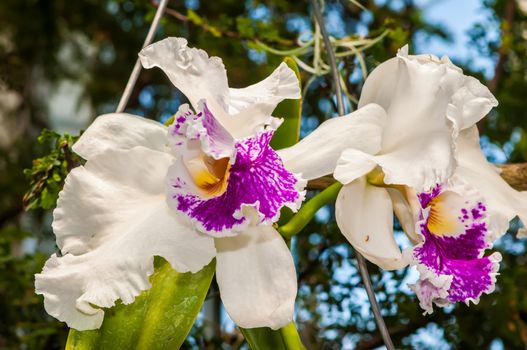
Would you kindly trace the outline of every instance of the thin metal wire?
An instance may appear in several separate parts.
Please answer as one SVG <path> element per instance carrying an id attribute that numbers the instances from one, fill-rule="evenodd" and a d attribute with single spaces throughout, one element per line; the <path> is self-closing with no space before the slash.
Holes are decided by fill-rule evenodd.
<path id="1" fill-rule="evenodd" d="M 339 73 L 337 67 L 336 58 L 327 32 L 325 27 L 323 15 L 322 15 L 318 1 L 319 0 L 311 0 L 312 5 L 314 14 L 320 28 L 320 31 L 324 41 L 324 44 L 330 65 L 333 78 L 333 83 L 337 101 L 337 107 L 339 115 L 344 115 L 344 105 Z"/>
<path id="2" fill-rule="evenodd" d="M 116 110 L 117 113 L 123 112 L 125 108 L 128 103 L 130 96 L 136 83 L 142 68 L 139 57 L 135 63 L 134 67 L 119 102 L 118 106 Z M 161 0 L 158 7 L 142 47 L 143 48 L 152 43 L 153 40 L 161 19 L 166 8 L 169 0 Z"/>
<path id="3" fill-rule="evenodd" d="M 367 263 L 364 257 L 357 251 L 355 251 L 359 268 L 368 297 L 371 304 L 372 310 L 379 329 L 382 337 L 387 349 L 392 350 L 394 349 L 394 346 L 387 328 L 381 313 L 379 305 L 376 299 L 375 292 L 374 292 L 369 273 L 367 269 Z"/>
<path id="4" fill-rule="evenodd" d="M 367 263 L 364 257 L 357 251 L 355 252 L 359 269 L 371 306 L 376 322 L 384 342 L 388 350 L 393 350 L 394 346 L 387 328 L 381 313 L 380 308 L 375 295 L 367 267 Z M 323 37 L 327 54 L 333 77 L 333 82 L 337 99 L 337 107 L 339 115 L 344 115 L 344 104 L 343 104 L 341 83 L 334 53 L 327 33 L 325 27 L 324 19 L 319 6 L 318 0 L 310 0 L 312 5 L 316 21 L 317 21 L 320 28 L 321 34 Z"/>

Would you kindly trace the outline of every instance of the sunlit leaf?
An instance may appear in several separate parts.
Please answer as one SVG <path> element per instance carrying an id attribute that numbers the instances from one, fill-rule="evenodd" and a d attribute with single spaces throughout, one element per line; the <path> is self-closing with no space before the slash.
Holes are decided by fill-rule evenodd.
<path id="1" fill-rule="evenodd" d="M 106 311 L 103 324 L 99 330 L 87 331 L 82 332 L 71 330 L 66 347 L 67 350 L 102 349 L 178 349 L 183 343 L 193 325 L 207 294 L 215 269 L 215 260 L 197 273 L 177 273 L 165 260 L 159 259 L 156 263 L 156 270 L 151 278 L 152 288 L 144 292 L 130 305 L 120 304 Z"/>

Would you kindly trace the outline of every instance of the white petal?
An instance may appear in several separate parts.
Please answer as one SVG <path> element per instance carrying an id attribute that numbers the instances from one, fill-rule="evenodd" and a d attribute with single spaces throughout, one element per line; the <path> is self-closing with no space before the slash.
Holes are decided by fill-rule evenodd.
<path id="1" fill-rule="evenodd" d="M 334 175 L 337 180 L 345 184 L 349 183 L 374 169 L 376 165 L 380 166 L 384 173 L 384 183 L 389 184 L 406 185 L 421 191 L 432 187 L 448 178 L 455 165 L 455 159 L 451 143 L 451 137 L 449 133 L 437 134 L 417 137 L 405 144 L 395 148 L 390 152 L 377 155 L 373 155 L 354 149 L 348 149 L 342 152 L 341 156 L 338 160 Z"/>
<path id="2" fill-rule="evenodd" d="M 268 116 L 272 113 L 278 103 L 285 99 L 299 99 L 301 96 L 300 85 L 297 77 L 294 71 L 288 67 L 286 63 L 281 63 L 266 79 L 245 88 L 230 88 L 229 113 L 234 114 L 239 113 L 254 104 L 260 104 L 262 112 Z"/>
<path id="3" fill-rule="evenodd" d="M 370 261 L 387 270 L 400 268 L 407 265 L 393 235 L 393 215 L 390 197 L 385 189 L 368 185 L 363 177 L 343 187 L 338 195 L 335 212 L 338 225 L 341 231 L 354 248 Z"/>
<path id="4" fill-rule="evenodd" d="M 198 271 L 214 257 L 215 249 L 212 239 L 198 234 L 189 228 L 187 221 L 177 216 L 167 206 L 165 197 L 164 175 L 173 158 L 167 154 L 140 147 L 125 151 L 109 151 L 91 158 L 84 167 L 76 168 L 68 175 L 64 189 L 61 193 L 54 215 L 53 227 L 57 237 L 57 242 L 64 256 L 52 256 L 46 264 L 42 273 L 36 276 L 36 292 L 44 295 L 46 311 L 77 330 L 95 329 L 101 325 L 104 313 L 100 308 L 112 307 L 118 299 L 129 305 L 141 291 L 150 288 L 148 277 L 153 273 L 153 256 L 163 256 L 178 272 Z"/>
<path id="5" fill-rule="evenodd" d="M 126 150 L 138 146 L 143 146 L 153 150 L 164 151 L 167 140 L 167 128 L 163 125 L 157 122 L 145 118 L 123 113 L 112 113 L 99 116 L 95 120 L 82 135 L 73 147 L 74 152 L 78 154 L 85 159 L 89 159 L 107 150 L 118 149 Z"/>
<path id="6" fill-rule="evenodd" d="M 487 161 L 483 153 L 480 148 L 477 128 L 473 127 L 460 133 L 458 144 L 458 161 L 459 165 L 455 173 L 477 189 L 484 198 L 489 210 L 490 216 L 490 228 L 493 239 L 496 239 L 506 232 L 509 226 L 509 221 L 518 216 L 523 223 L 527 225 L 527 192 L 520 192 L 513 189 L 500 177 L 498 169 Z"/>
<path id="7" fill-rule="evenodd" d="M 451 176 L 456 164 L 453 147 L 455 147 L 452 141 L 450 133 L 438 131 L 430 132 L 423 130 L 423 134 L 408 140 L 389 151 L 384 151 L 380 154 L 374 157 L 375 161 L 381 166 L 385 175 L 384 180 L 385 184 L 396 184 L 409 186 L 419 192 L 428 190 L 438 184 L 444 182 Z"/>
<path id="8" fill-rule="evenodd" d="M 335 179 L 345 185 L 348 184 L 373 170 L 377 165 L 377 163 L 374 156 L 358 150 L 350 148 L 343 151 L 340 158 L 338 159 L 334 174 Z"/>
<path id="9" fill-rule="evenodd" d="M 426 54 L 420 55 L 408 55 L 408 47 L 404 46 L 399 52 L 396 58 L 388 60 L 379 66 L 370 74 L 363 87 L 359 103 L 359 107 L 369 103 L 376 103 L 385 108 L 390 119 L 389 124 L 410 126 L 415 123 L 443 121 L 447 117 L 461 130 L 474 124 L 486 115 L 492 107 L 497 106 L 497 101 L 487 88 L 475 78 L 464 75 L 462 70 L 451 62 L 446 56 L 440 59 L 435 56 Z M 398 138 L 395 129 L 390 137 L 395 139 L 387 143 L 393 144 Z"/>
<path id="10" fill-rule="evenodd" d="M 221 59 L 218 57 L 209 57 L 205 51 L 195 48 L 188 48 L 186 39 L 182 38 L 169 37 L 148 46 L 143 49 L 139 54 L 143 67 L 147 69 L 158 67 L 165 73 L 173 84 L 185 95 L 196 110 L 198 110 L 200 100 L 205 99 L 209 107 L 217 117 L 228 110 L 228 84 L 226 71 Z"/>
<path id="11" fill-rule="evenodd" d="M 413 208 L 407 199 L 414 197 L 405 196 L 399 189 L 389 188 L 387 190 L 392 202 L 393 210 L 401 225 L 404 231 L 410 240 L 414 243 L 420 242 L 420 237 L 416 230 L 416 217 L 414 213 L 418 212 L 419 208 L 411 209 Z"/>
<path id="12" fill-rule="evenodd" d="M 459 130 L 469 127 L 482 118 L 497 102 L 487 88 L 473 78 L 463 75 L 463 71 L 451 63 L 446 57 L 440 60 L 432 55 L 411 56 L 407 54 L 407 48 L 403 48 L 399 53 L 397 58 L 387 61 L 374 70 L 365 83 L 359 103 L 359 107 L 369 103 L 377 103 L 385 109 L 388 117 L 383 133 L 382 148 L 381 154 L 390 154 L 384 162 L 387 169 L 387 182 L 404 184 L 414 187 L 419 191 L 427 190 L 435 184 L 444 182 L 451 175 L 455 165 L 452 146 Z"/>
<path id="13" fill-rule="evenodd" d="M 292 147 L 278 151 L 287 169 L 295 173 L 302 173 L 302 177 L 309 180 L 332 173 L 343 150 L 353 148 L 369 154 L 376 154 L 380 148 L 382 128 L 386 117 L 384 110 L 377 105 L 372 104 L 363 107 L 352 113 L 345 116 L 329 119 L 323 123 L 309 135 Z"/>
<path id="14" fill-rule="evenodd" d="M 482 85 L 480 81 L 473 77 L 468 76 L 464 76 L 463 85 L 453 94 L 451 103 L 448 105 L 447 114 L 448 118 L 455 123 L 456 129 L 461 130 L 468 128 L 474 125 L 487 114 L 492 108 L 497 106 L 498 102 L 486 86 Z"/>
<path id="15" fill-rule="evenodd" d="M 334 174 L 335 179 L 345 185 L 350 183 L 372 171 L 377 165 L 377 159 L 376 157 L 354 149 L 348 149 L 342 152 L 341 158 L 338 161 Z M 416 197 L 415 193 L 406 196 L 406 193 L 409 189 L 399 185 L 398 188 L 386 188 L 391 199 L 394 211 L 404 230 L 412 241 L 416 242 L 420 239 L 415 230 L 415 215 L 420 212 L 420 206 L 415 202 L 413 208 L 407 200 Z"/>
<path id="16" fill-rule="evenodd" d="M 266 226 L 249 227 L 246 232 L 234 237 L 216 239 L 217 259 L 216 276 L 222 300 L 229 315 L 237 325 L 244 328 L 267 327 L 274 329 L 280 328 L 292 321 L 297 288 L 295 268 L 291 254 L 282 238 L 272 227 Z"/>
<path id="17" fill-rule="evenodd" d="M 230 93 L 229 100 L 229 111 L 230 117 L 225 117 L 222 122 L 234 136 L 240 139 L 251 135 L 260 130 L 267 124 L 275 124 L 274 127 L 279 126 L 270 116 L 278 103 L 285 99 L 298 99 L 301 97 L 300 90 L 300 84 L 294 71 L 288 67 L 285 63 L 282 63 L 270 76 L 260 82 L 245 88 L 237 89 L 233 88 L 229 89 Z M 278 115 L 275 117 L 286 117 Z"/>

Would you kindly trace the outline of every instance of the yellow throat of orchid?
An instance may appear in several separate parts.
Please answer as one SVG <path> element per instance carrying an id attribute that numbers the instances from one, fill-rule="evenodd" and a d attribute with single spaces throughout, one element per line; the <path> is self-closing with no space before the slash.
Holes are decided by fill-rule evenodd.
<path id="1" fill-rule="evenodd" d="M 229 171 L 230 167 L 229 158 L 215 159 L 206 155 L 202 155 L 184 162 L 195 184 L 202 192 L 206 196 L 214 197 L 223 194 L 227 188 Z"/>
<path id="2" fill-rule="evenodd" d="M 463 225 L 459 219 L 459 203 L 463 199 L 457 194 L 447 190 L 431 200 L 428 205 L 430 209 L 427 225 L 429 231 L 433 234 L 439 236 L 452 236 L 464 231 Z"/>
<path id="3" fill-rule="evenodd" d="M 457 194 L 450 191 L 446 191 L 431 200 L 428 206 L 430 209 L 427 227 L 432 234 L 439 236 L 452 236 L 464 231 L 463 225 L 458 218 L 459 212 L 459 207 L 462 202 L 462 198 Z M 410 196 L 415 196 L 415 192 L 408 187 L 403 185 L 388 184 L 384 183 L 385 175 L 381 167 L 377 166 L 376 168 L 369 172 L 366 176 L 367 181 L 370 185 L 378 187 L 395 189 L 401 192 L 408 203 L 414 210 L 418 210 L 418 203 L 414 200 L 410 200 Z"/>

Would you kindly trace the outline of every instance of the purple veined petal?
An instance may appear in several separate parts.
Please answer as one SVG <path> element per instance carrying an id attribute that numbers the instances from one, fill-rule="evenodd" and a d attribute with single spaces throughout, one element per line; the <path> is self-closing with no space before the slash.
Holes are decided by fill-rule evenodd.
<path id="1" fill-rule="evenodd" d="M 172 207 L 189 217 L 200 231 L 216 237 L 235 235 L 249 225 L 253 219 L 258 224 L 269 224 L 277 220 L 282 207 L 287 206 L 294 210 L 298 209 L 305 195 L 304 187 L 306 182 L 284 168 L 281 158 L 269 145 L 274 131 L 264 131 L 235 143 L 235 163 L 229 164 L 221 159 L 206 164 L 207 172 L 188 162 L 177 162 L 168 172 L 169 202 Z M 204 185 L 213 183 L 203 180 L 213 174 L 217 181 L 209 187 Z M 255 209 L 258 215 L 253 215 L 255 210 L 246 210 L 251 207 Z M 208 163 L 206 157 L 201 163 Z"/>
<path id="2" fill-rule="evenodd" d="M 451 302 L 477 303 L 483 293 L 491 293 L 494 289 L 498 269 L 501 258 L 500 253 L 494 253 L 488 257 L 484 255 L 486 249 L 492 246 L 488 229 L 488 219 L 487 206 L 482 200 L 478 192 L 464 183 L 458 178 L 453 178 L 446 184 L 437 186 L 428 192 L 420 193 L 418 197 L 422 207 L 421 219 L 417 224 L 423 239 L 422 243 L 414 247 L 410 253 L 413 263 L 417 265 L 420 273 L 420 280 L 415 284 L 410 286 L 416 293 L 426 313 L 432 313 L 432 302 L 441 307 Z"/>
<path id="3" fill-rule="evenodd" d="M 179 153 L 185 153 L 185 149 L 193 148 L 187 144 L 193 141 L 198 141 L 202 152 L 208 156 L 216 160 L 224 158 L 232 158 L 235 153 L 235 140 L 223 126 L 214 116 L 207 106 L 204 100 L 200 102 L 200 110 L 196 115 L 187 104 L 182 105 L 174 116 L 174 121 L 169 128 L 169 143 L 176 154 Z"/>

